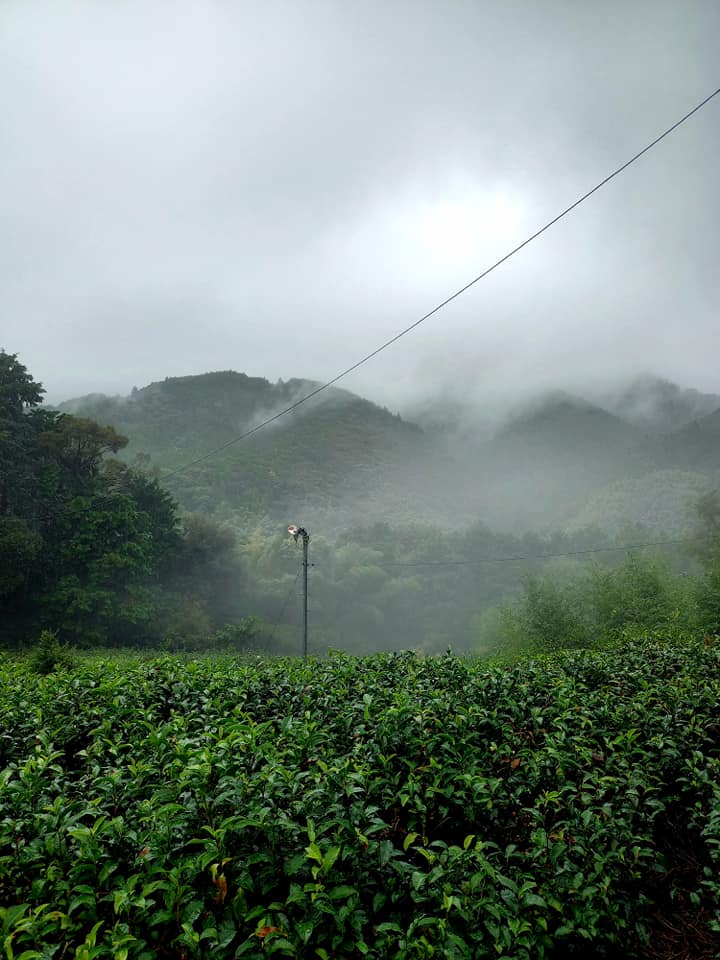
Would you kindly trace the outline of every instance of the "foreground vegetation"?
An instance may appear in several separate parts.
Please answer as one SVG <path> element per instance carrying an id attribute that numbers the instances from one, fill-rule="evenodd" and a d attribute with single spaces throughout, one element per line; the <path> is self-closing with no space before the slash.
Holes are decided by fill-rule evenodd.
<path id="1" fill-rule="evenodd" d="M 720 646 L 709 642 L 669 643 L 645 638 L 602 652 L 577 651 L 495 666 L 448 656 L 425 660 L 409 654 L 316 661 L 204 660 L 90 660 L 40 677 L 22 660 L 6 659 L 0 668 L 0 917 L 7 960 L 175 957 L 448 958 L 538 958 L 592 956 L 713 956 L 718 949 L 720 877 Z"/>

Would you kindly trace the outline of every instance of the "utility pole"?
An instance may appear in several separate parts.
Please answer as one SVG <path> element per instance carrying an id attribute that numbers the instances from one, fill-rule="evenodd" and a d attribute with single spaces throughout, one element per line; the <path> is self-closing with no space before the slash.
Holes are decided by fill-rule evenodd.
<path id="1" fill-rule="evenodd" d="M 303 658 L 307 658 L 308 652 L 308 552 L 310 537 L 305 528 L 294 525 L 290 525 L 287 530 L 293 537 L 297 544 L 298 538 L 302 538 L 303 550 L 303 559 L 302 563 L 303 579 Z"/>

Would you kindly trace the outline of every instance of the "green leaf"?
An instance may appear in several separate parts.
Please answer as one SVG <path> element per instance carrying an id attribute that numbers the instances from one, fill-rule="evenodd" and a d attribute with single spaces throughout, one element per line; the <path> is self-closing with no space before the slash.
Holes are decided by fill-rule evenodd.
<path id="1" fill-rule="evenodd" d="M 341 846 L 331 846 L 322 859 L 323 869 L 323 873 L 327 873 L 335 863 L 341 851 Z"/>
<path id="2" fill-rule="evenodd" d="M 411 875 L 411 882 L 413 887 L 417 892 L 425 883 L 427 878 L 426 874 L 419 871 L 414 871 Z"/>
<path id="3" fill-rule="evenodd" d="M 323 856 L 322 852 L 316 843 L 312 842 L 309 846 L 304 849 L 308 858 L 317 861 L 321 866 L 323 862 Z"/>
<path id="4" fill-rule="evenodd" d="M 403 843 L 403 848 L 406 852 L 410 846 L 417 838 L 419 834 L 415 832 L 409 832 L 406 836 Z"/>
<path id="5" fill-rule="evenodd" d="M 523 905 L 531 906 L 535 906 L 543 909 L 547 909 L 548 905 L 542 897 L 533 893 L 527 893 L 523 898 Z"/>
<path id="6" fill-rule="evenodd" d="M 327 896 L 332 900 L 344 899 L 353 896 L 357 895 L 356 889 L 350 886 L 344 885 L 339 886 L 331 889 L 327 892 Z"/>

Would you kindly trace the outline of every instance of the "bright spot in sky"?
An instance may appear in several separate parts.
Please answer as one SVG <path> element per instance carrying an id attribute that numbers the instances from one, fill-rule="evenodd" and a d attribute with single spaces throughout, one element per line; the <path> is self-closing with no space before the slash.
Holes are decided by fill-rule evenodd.
<path id="1" fill-rule="evenodd" d="M 505 193 L 490 193 L 483 195 L 476 195 L 463 199 L 422 205 L 418 213 L 415 229 L 416 242 L 430 259 L 437 263 L 448 262 L 477 261 L 479 257 L 499 257 L 506 253 L 511 239 L 515 237 L 520 218 L 520 209 L 518 203 Z"/>
<path id="2" fill-rule="evenodd" d="M 390 195 L 350 223 L 325 235 L 323 255 L 336 264 L 332 275 L 337 279 L 343 269 L 359 286 L 364 303 L 373 289 L 385 300 L 388 290 L 404 290 L 436 297 L 486 268 L 523 239 L 523 231 L 527 232 L 529 211 L 518 192 L 501 185 L 482 185 L 464 180 L 442 189 L 436 184 L 410 184 L 405 191 Z M 327 278 L 323 272 L 321 298 L 327 299 Z"/>

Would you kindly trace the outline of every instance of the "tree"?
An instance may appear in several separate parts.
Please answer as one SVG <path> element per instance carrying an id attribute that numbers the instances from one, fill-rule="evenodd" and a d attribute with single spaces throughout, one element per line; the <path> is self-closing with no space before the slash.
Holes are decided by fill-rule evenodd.
<path id="1" fill-rule="evenodd" d="M 29 495 L 33 475 L 31 451 L 33 446 L 34 422 L 27 415 L 27 411 L 35 409 L 42 401 L 43 387 L 32 379 L 24 365 L 19 362 L 16 355 L 0 350 L 0 517 L 15 512 L 20 490 Z"/>
<path id="2" fill-rule="evenodd" d="M 111 426 L 101 426 L 93 421 L 64 414 L 53 425 L 53 429 L 45 432 L 40 437 L 40 442 L 52 455 L 61 468 L 78 484 L 95 476 L 105 454 L 117 452 L 128 444 L 127 438 L 119 434 Z"/>
<path id="3" fill-rule="evenodd" d="M 635 628 L 651 630 L 668 628 L 677 610 L 686 604 L 686 599 L 681 594 L 679 582 L 673 578 L 666 564 L 655 558 L 631 554 L 619 567 L 594 566 L 579 585 L 582 603 L 591 612 L 594 632 L 599 636 L 613 636 L 628 628 Z"/>
<path id="4" fill-rule="evenodd" d="M 720 490 L 713 490 L 699 498 L 695 506 L 696 519 L 691 550 L 703 567 L 703 574 L 695 583 L 695 599 L 698 617 L 698 625 L 707 634 L 720 634 Z"/>
<path id="5" fill-rule="evenodd" d="M 720 568 L 720 490 L 713 490 L 700 497 L 695 505 L 695 523 L 692 533 L 692 541 L 691 552 L 699 561 L 706 571 L 716 568 Z"/>
<path id="6" fill-rule="evenodd" d="M 44 565 L 40 594 L 37 599 L 45 622 L 57 630 L 61 639 L 87 645 L 129 639 L 122 634 L 135 632 L 128 625 L 136 627 L 153 619 L 152 603 L 144 586 L 152 580 L 154 571 L 151 522 L 128 495 L 110 493 L 101 486 L 87 495 L 73 497 L 65 506 L 53 531 L 53 538 L 47 542 L 48 560 Z"/>
<path id="7" fill-rule="evenodd" d="M 159 572 L 161 576 L 174 564 L 182 544 L 182 527 L 177 510 L 177 505 L 171 494 L 162 488 L 157 479 L 138 469 L 126 465 L 119 461 L 110 459 L 103 464 L 103 477 L 107 489 L 113 493 L 122 493 L 130 496 L 138 509 L 147 516 L 150 534 L 149 548 L 154 562 L 160 564 Z"/>
<path id="8" fill-rule="evenodd" d="M 0 599 L 10 597 L 21 587 L 28 583 L 32 568 L 42 546 L 42 539 L 23 519 L 12 517 L 0 517 Z"/>
<path id="9" fill-rule="evenodd" d="M 549 577 L 528 576 L 524 580 L 523 585 L 525 594 L 522 606 L 521 618 L 528 638 L 532 645 L 543 651 L 583 646 L 587 643 L 587 627 L 583 620 L 572 586 L 559 583 Z"/>
<path id="10" fill-rule="evenodd" d="M 232 530 L 202 516 L 191 515 L 184 518 L 182 524 L 182 535 L 165 580 L 166 586 L 180 596 L 195 598 L 205 612 L 211 625 L 217 628 L 246 615 L 241 593 L 242 573 L 236 553 L 236 537 Z"/>
<path id="11" fill-rule="evenodd" d="M 694 598 L 696 604 L 698 627 L 705 635 L 720 635 L 720 564 L 707 569 L 704 573 L 695 583 Z"/>
<path id="12" fill-rule="evenodd" d="M 6 638 L 25 638 L 46 627 L 57 631 L 63 639 L 87 644 L 148 637 L 158 613 L 158 590 L 162 573 L 181 543 L 175 501 L 152 479 L 119 463 L 108 463 L 106 454 L 120 451 L 128 441 L 111 427 L 40 408 L 43 391 L 15 356 L 2 351 L 0 355 L 0 618 Z"/>
<path id="13" fill-rule="evenodd" d="M 7 354 L 4 349 L 0 349 L 0 430 L 3 426 L 3 421 L 17 420 L 25 410 L 39 405 L 42 401 L 42 396 L 45 392 L 41 384 L 37 382 L 28 374 L 27 369 L 18 359 L 16 354 Z"/>

